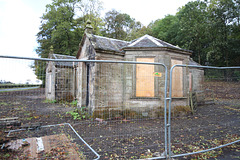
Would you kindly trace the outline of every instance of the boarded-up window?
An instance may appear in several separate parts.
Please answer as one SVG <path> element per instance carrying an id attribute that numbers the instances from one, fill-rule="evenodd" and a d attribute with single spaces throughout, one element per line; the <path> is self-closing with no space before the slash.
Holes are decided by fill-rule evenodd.
<path id="1" fill-rule="evenodd" d="M 183 72 L 182 67 L 176 67 L 173 69 L 172 82 L 172 97 L 183 97 Z M 182 64 L 182 61 L 180 60 L 171 59 L 171 66 L 178 64 Z"/>
<path id="2" fill-rule="evenodd" d="M 189 73 L 189 91 L 191 92 L 193 88 L 192 80 L 193 76 L 192 78 L 192 73 Z"/>
<path id="3" fill-rule="evenodd" d="M 136 97 L 154 97 L 154 75 L 153 77 L 154 69 L 154 65 L 137 64 L 136 67 Z M 139 62 L 150 62 L 154 63 L 154 58 L 137 58 L 136 61 Z"/>

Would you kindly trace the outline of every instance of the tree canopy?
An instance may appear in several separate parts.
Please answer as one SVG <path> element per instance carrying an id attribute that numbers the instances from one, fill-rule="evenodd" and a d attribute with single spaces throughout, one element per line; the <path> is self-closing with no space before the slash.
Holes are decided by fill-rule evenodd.
<path id="1" fill-rule="evenodd" d="M 197 0 L 189 2 L 184 6 L 180 8 L 176 15 L 169 15 L 165 16 L 165 18 L 157 20 L 151 24 L 151 35 L 168 42 L 179 46 L 182 48 L 193 51 L 192 58 L 197 62 L 203 65 L 208 64 L 218 66 L 235 66 L 240 64 L 240 50 L 239 45 L 240 39 L 240 28 L 239 24 L 240 16 L 240 2 L 235 0 L 209 0 L 201 1 Z"/>
<path id="2" fill-rule="evenodd" d="M 97 0 L 53 0 L 52 4 L 46 5 L 46 13 L 43 14 L 40 28 L 40 32 L 37 35 L 37 39 L 39 46 L 37 50 L 36 50 L 38 54 L 42 57 L 47 57 L 50 51 L 50 47 L 53 46 L 54 53 L 74 56 L 72 55 L 76 55 L 78 47 L 79 41 L 81 40 L 84 30 L 86 22 L 88 19 L 92 20 L 94 33 L 99 33 L 101 25 L 100 11 L 102 8 L 101 3 Z"/>
<path id="3" fill-rule="evenodd" d="M 52 3 L 46 6 L 46 11 L 43 15 L 39 33 L 37 35 L 37 39 L 39 46 L 36 51 L 40 57 L 48 57 L 51 45 L 53 47 L 54 53 L 68 55 L 76 55 L 79 43 L 82 37 L 86 23 L 89 18 L 92 21 L 93 33 L 99 35 L 129 41 L 140 37 L 145 34 L 149 34 L 155 37 L 178 46 L 185 49 L 194 51 L 193 52 L 192 58 L 197 62 L 203 65 L 208 64 L 220 66 L 231 66 L 240 64 L 240 28 L 239 24 L 240 20 L 240 2 L 236 0 L 206 0 L 202 1 L 198 0 L 192 1 L 181 7 L 175 15 L 167 15 L 163 18 L 152 22 L 147 26 L 143 26 L 141 22 L 137 21 L 129 15 L 115 10 L 107 11 L 104 17 L 101 17 L 102 3 L 100 0 L 53 0 Z"/>
<path id="4" fill-rule="evenodd" d="M 135 19 L 130 17 L 131 16 L 125 13 L 121 13 L 115 10 L 108 11 L 105 15 L 104 21 L 105 23 L 104 29 L 102 30 L 102 34 L 105 36 L 117 39 L 125 40 L 127 39 L 131 39 L 132 37 L 136 38 L 133 33 L 134 32 L 139 32 L 137 31 L 141 30 L 142 26 L 141 22 L 136 21 Z"/>
<path id="5" fill-rule="evenodd" d="M 49 55 L 51 49 L 54 53 L 66 55 L 75 56 L 77 52 L 79 44 L 83 35 L 86 22 L 89 18 L 93 23 L 93 31 L 96 35 L 100 33 L 100 29 L 102 25 L 102 21 L 100 17 L 100 12 L 102 8 L 101 2 L 97 0 L 52 0 L 52 3 L 46 6 L 46 11 L 41 18 L 42 19 L 40 27 L 40 30 L 37 35 L 37 40 L 40 46 L 36 50 L 37 54 L 42 58 L 47 58 Z M 35 72 L 38 78 L 44 81 L 45 79 L 45 67 L 44 69 L 45 64 L 43 62 L 39 62 L 34 66 Z"/>

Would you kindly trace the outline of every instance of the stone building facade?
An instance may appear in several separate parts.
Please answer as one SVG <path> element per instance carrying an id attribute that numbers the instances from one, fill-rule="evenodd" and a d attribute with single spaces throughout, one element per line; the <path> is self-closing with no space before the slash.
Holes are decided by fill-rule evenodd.
<path id="1" fill-rule="evenodd" d="M 71 95 L 72 98 L 78 101 L 78 106 L 86 106 L 92 114 L 97 111 L 112 110 L 133 110 L 137 112 L 146 112 L 149 114 L 155 114 L 150 112 L 158 108 L 163 108 L 164 104 L 165 82 L 165 70 L 163 66 L 159 65 L 134 64 L 112 63 L 108 63 L 78 62 L 74 64 L 70 63 L 61 64 L 61 66 L 67 66 L 67 70 L 57 65 L 50 62 L 48 65 L 46 82 L 49 82 L 46 88 L 46 97 L 49 99 L 55 99 L 59 100 L 58 93 L 62 93 L 62 97 Z M 199 65 L 190 58 L 192 52 L 178 47 L 148 35 L 143 36 L 135 40 L 129 42 L 95 35 L 91 33 L 91 28 L 88 28 L 85 33 L 79 45 L 79 49 L 76 58 L 80 60 L 100 60 L 123 61 L 151 62 L 164 64 L 168 69 L 168 74 L 172 66 L 176 64 Z M 172 104 L 176 106 L 185 106 L 189 105 L 189 92 L 195 90 L 202 90 L 201 85 L 203 81 L 203 70 L 199 69 L 194 69 L 183 67 L 176 67 L 173 72 L 172 99 Z M 66 81 L 67 77 L 71 77 L 70 80 Z M 56 79 L 54 82 L 48 79 Z M 67 58 L 74 59 L 72 56 Z M 169 77 L 167 83 L 169 86 Z M 52 78 L 49 78 L 51 74 Z"/>
<path id="2" fill-rule="evenodd" d="M 54 100 L 59 101 L 67 101 L 71 102 L 71 101 L 75 100 L 76 96 L 76 85 L 75 87 L 76 81 L 76 63 L 72 62 L 59 62 L 49 61 L 47 65 L 46 71 L 46 75 L 45 94 L 47 100 L 54 101 Z M 76 59 L 76 57 L 64 55 L 54 54 L 49 54 L 49 58 L 52 59 Z"/>
<path id="3" fill-rule="evenodd" d="M 87 106 L 91 111 L 102 110 L 105 108 L 115 110 L 124 110 L 128 109 L 138 111 L 148 112 L 156 108 L 164 106 L 165 78 L 165 68 L 159 65 L 154 65 L 134 64 L 134 65 L 118 63 L 91 63 L 87 64 L 82 62 L 78 64 L 77 75 L 77 99 L 80 106 Z M 148 35 L 146 35 L 130 42 L 95 35 L 85 32 L 84 36 L 80 44 L 80 47 L 77 55 L 77 59 L 99 60 L 125 61 L 152 62 L 165 64 L 169 70 L 174 64 L 190 64 L 194 62 L 190 59 L 191 51 L 185 50 Z M 203 70 L 195 69 L 176 67 L 173 73 L 173 77 L 172 104 L 176 106 L 179 105 L 184 106 L 189 105 L 188 95 L 190 90 L 190 80 L 194 90 L 201 89 L 201 85 L 203 76 Z M 193 76 L 194 80 L 189 78 L 189 76 Z M 153 75 L 157 74 L 161 76 Z"/>

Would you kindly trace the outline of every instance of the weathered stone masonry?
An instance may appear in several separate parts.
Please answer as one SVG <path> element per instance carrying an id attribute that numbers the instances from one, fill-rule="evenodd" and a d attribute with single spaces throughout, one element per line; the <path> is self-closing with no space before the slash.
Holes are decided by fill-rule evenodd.
<path id="1" fill-rule="evenodd" d="M 78 102 L 78 106 L 87 106 L 91 114 L 96 111 L 113 110 L 132 110 L 140 112 L 149 112 L 164 106 L 165 76 L 165 71 L 164 67 L 157 65 L 153 66 L 149 65 L 144 66 L 137 64 L 105 63 L 79 62 L 71 67 L 67 64 L 63 64 L 67 67 L 60 68 L 55 64 L 49 62 L 48 66 L 46 82 L 48 82 L 46 89 L 46 96 L 49 99 L 55 99 L 59 100 L 58 95 L 60 92 L 62 97 L 72 95 Z M 146 35 L 130 42 L 114 39 L 98 36 L 91 34 L 91 29 L 87 29 L 79 46 L 79 50 L 76 59 L 93 60 L 131 61 L 138 61 L 153 62 L 165 64 L 169 70 L 175 64 L 190 64 L 199 65 L 190 58 L 191 52 L 165 42 L 150 36 Z M 189 105 L 188 95 L 190 91 L 201 90 L 203 79 L 203 70 L 199 69 L 183 68 L 177 68 L 173 73 L 173 94 L 172 105 Z M 51 81 L 50 79 L 55 79 L 55 82 Z M 168 86 L 169 84 L 169 74 L 168 76 Z M 50 95 L 47 90 L 51 90 Z M 149 113 L 149 115 L 154 115 L 154 113 Z M 158 76 L 153 75 L 156 73 Z"/>

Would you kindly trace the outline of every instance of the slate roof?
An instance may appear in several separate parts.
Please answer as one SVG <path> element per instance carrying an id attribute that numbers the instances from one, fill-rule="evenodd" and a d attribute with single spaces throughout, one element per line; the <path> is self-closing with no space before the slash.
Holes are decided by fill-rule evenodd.
<path id="1" fill-rule="evenodd" d="M 129 44 L 126 48 L 136 47 L 139 48 L 148 48 L 155 47 L 153 48 L 161 47 L 165 47 L 177 49 L 182 50 L 181 48 L 173 45 L 164 41 L 158 39 L 149 35 L 145 35 L 137 39 L 132 41 L 131 44 Z"/>
<path id="2" fill-rule="evenodd" d="M 182 51 L 191 52 L 183 49 L 179 47 L 153 37 L 149 35 L 145 35 L 139 38 L 129 42 L 127 41 L 120 40 L 94 35 L 91 34 L 89 37 L 95 49 L 97 49 L 107 51 L 111 51 L 115 52 L 124 53 L 124 49 L 132 48 L 130 49 L 137 48 L 169 48 Z"/>
<path id="3" fill-rule="evenodd" d="M 91 38 L 90 38 L 93 45 L 95 49 L 106 50 L 108 51 L 121 52 L 119 53 L 123 52 L 122 48 L 126 47 L 130 42 L 125 41 L 121 40 L 117 40 L 117 39 L 110 38 L 94 35 L 92 35 Z"/>
<path id="4" fill-rule="evenodd" d="M 52 59 L 76 59 L 76 57 L 67 55 L 53 54 L 51 54 L 50 57 Z M 55 62 L 56 67 L 57 66 L 66 67 L 73 67 L 77 65 L 77 63 L 73 62 L 59 62 L 61 61 L 57 62 L 59 61 Z"/>

